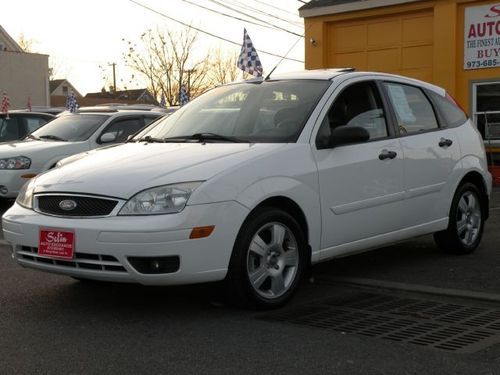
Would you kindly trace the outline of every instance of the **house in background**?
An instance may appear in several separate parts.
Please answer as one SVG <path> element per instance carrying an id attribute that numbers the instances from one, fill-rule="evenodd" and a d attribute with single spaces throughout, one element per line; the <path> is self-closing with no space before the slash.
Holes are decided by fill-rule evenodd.
<path id="1" fill-rule="evenodd" d="M 15 40 L 0 25 L 0 95 L 5 91 L 9 97 L 10 105 L 10 109 L 25 108 L 29 97 L 33 106 L 47 106 L 50 104 L 48 55 L 24 52 Z"/>
<path id="2" fill-rule="evenodd" d="M 80 102 L 82 97 L 83 97 L 75 87 L 66 79 L 58 79 L 56 80 L 51 80 L 49 84 L 50 86 L 50 98 L 51 106 L 56 107 L 65 107 L 67 98 L 71 93 L 74 93 L 80 106 L 82 106 Z"/>
<path id="3" fill-rule="evenodd" d="M 50 83 L 50 92 L 51 96 L 62 96 L 66 97 L 72 93 L 70 92 L 73 92 L 77 98 L 81 98 L 82 96 L 78 91 L 68 80 L 64 79 L 59 79 L 55 80 L 51 80 Z"/>

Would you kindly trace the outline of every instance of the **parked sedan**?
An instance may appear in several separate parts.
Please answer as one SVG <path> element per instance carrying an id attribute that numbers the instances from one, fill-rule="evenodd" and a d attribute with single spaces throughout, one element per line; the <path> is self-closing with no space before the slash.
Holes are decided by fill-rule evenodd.
<path id="1" fill-rule="evenodd" d="M 3 235 L 12 245 L 14 257 L 23 266 L 88 280 L 135 282 L 148 285 L 184 284 L 224 280 L 234 299 L 251 306 L 274 307 L 284 304 L 295 292 L 309 265 L 433 232 L 438 246 L 446 251 L 461 254 L 473 252 L 479 245 L 488 211 L 491 186 L 482 140 L 477 129 L 443 89 L 423 82 L 393 75 L 361 72 L 343 69 L 304 72 L 227 85 L 209 91 L 125 144 L 95 152 L 32 179 L 22 188 L 15 205 L 3 215 Z"/>
<path id="2" fill-rule="evenodd" d="M 15 198 L 23 184 L 29 179 L 55 166 L 57 162 L 65 157 L 105 145 L 124 142 L 130 134 L 134 134 L 152 121 L 165 114 L 157 112 L 107 110 L 103 112 L 96 111 L 90 112 L 61 115 L 45 126 L 28 135 L 26 139 L 20 142 L 12 143 L 7 143 L 0 145 L 0 198 Z"/>
<path id="3" fill-rule="evenodd" d="M 7 142 L 19 140 L 23 138 L 30 133 L 36 130 L 48 122 L 55 118 L 55 116 L 50 114 L 34 112 L 15 111 L 13 112 L 9 112 L 8 117 L 6 113 L 0 113 L 0 142 Z"/>

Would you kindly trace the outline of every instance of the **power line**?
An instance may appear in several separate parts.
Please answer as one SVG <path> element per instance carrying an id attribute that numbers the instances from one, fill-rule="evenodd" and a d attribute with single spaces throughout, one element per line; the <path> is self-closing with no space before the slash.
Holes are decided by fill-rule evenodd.
<path id="1" fill-rule="evenodd" d="M 242 2 L 235 0 L 233 0 L 232 4 L 241 8 L 262 14 L 269 17 L 275 18 L 279 20 L 287 23 L 296 27 L 303 27 L 303 23 L 301 22 L 295 22 L 288 19 L 282 18 L 277 15 L 270 14 L 265 11 L 259 9 L 248 5 Z M 271 7 L 276 8 L 270 5 L 269 5 Z"/>
<path id="2" fill-rule="evenodd" d="M 265 21 L 263 21 L 258 18 L 241 11 L 218 1 L 216 0 L 208 0 L 211 2 L 216 4 L 220 6 L 231 10 L 234 12 L 242 14 L 252 19 L 259 20 L 257 21 L 264 22 L 273 26 L 278 29 L 282 30 L 286 32 L 299 37 L 303 35 L 288 30 L 284 28 L 277 26 Z"/>
<path id="3" fill-rule="evenodd" d="M 241 43 L 236 42 L 201 29 L 187 24 L 183 22 L 162 13 L 149 7 L 134 0 L 127 0 L 133 3 L 156 14 L 157 14 L 172 21 L 180 24 L 184 26 L 202 33 L 210 36 L 224 41 L 234 45 L 241 46 Z M 304 61 L 298 59 L 287 57 L 282 56 L 274 53 L 265 51 L 263 50 L 259 50 L 261 53 L 280 58 L 284 58 L 288 60 L 295 61 L 300 63 L 304 63 Z"/>
<path id="4" fill-rule="evenodd" d="M 204 6 L 190 1 L 188 0 L 180 0 L 182 1 L 192 5 L 212 12 L 226 17 L 235 19 L 240 21 L 247 22 L 252 24 L 270 29 L 278 29 L 274 26 L 269 26 L 265 24 L 258 23 L 248 20 L 241 18 L 225 13 Z"/>
<path id="5" fill-rule="evenodd" d="M 280 11 L 287 13 L 294 16 L 298 16 L 297 14 L 284 9 L 279 7 L 274 6 L 263 1 L 257 0 L 252 0 L 254 1 L 261 4 L 265 5 L 271 8 L 273 8 Z"/>

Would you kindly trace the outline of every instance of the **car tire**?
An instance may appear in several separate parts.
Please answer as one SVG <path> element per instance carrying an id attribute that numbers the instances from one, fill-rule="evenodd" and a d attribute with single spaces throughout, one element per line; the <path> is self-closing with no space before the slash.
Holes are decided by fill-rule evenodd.
<path id="1" fill-rule="evenodd" d="M 236 239 L 225 284 L 226 289 L 229 293 L 229 297 L 239 306 L 258 309 L 269 309 L 279 307 L 288 301 L 296 291 L 305 272 L 307 261 L 306 241 L 302 229 L 298 223 L 291 215 L 284 211 L 276 208 L 267 207 L 259 209 L 247 218 L 241 228 Z"/>
<path id="2" fill-rule="evenodd" d="M 472 253 L 478 246 L 482 237 L 484 226 L 484 209 L 482 196 L 478 188 L 473 183 L 463 183 L 456 191 L 453 199 L 449 215 L 449 220 L 448 229 L 434 234 L 435 241 L 439 248 L 449 253 L 462 255 Z"/>

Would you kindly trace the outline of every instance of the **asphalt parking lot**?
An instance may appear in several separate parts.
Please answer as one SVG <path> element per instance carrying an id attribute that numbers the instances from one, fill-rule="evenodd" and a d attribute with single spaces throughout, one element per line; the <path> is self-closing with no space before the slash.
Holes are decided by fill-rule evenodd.
<path id="1" fill-rule="evenodd" d="M 466 256 L 448 256 L 437 251 L 429 235 L 372 252 L 326 263 L 313 268 L 314 283 L 305 282 L 294 300 L 284 308 L 271 312 L 243 311 L 221 303 L 218 286 L 208 285 L 169 288 L 116 285 L 84 284 L 72 279 L 21 268 L 12 261 L 8 246 L 0 245 L 0 373 L 121 373 L 230 374 L 281 373 L 340 374 L 500 374 L 500 286 L 498 280 L 500 265 L 500 190 L 496 190 L 482 245 L 474 254 Z"/>

